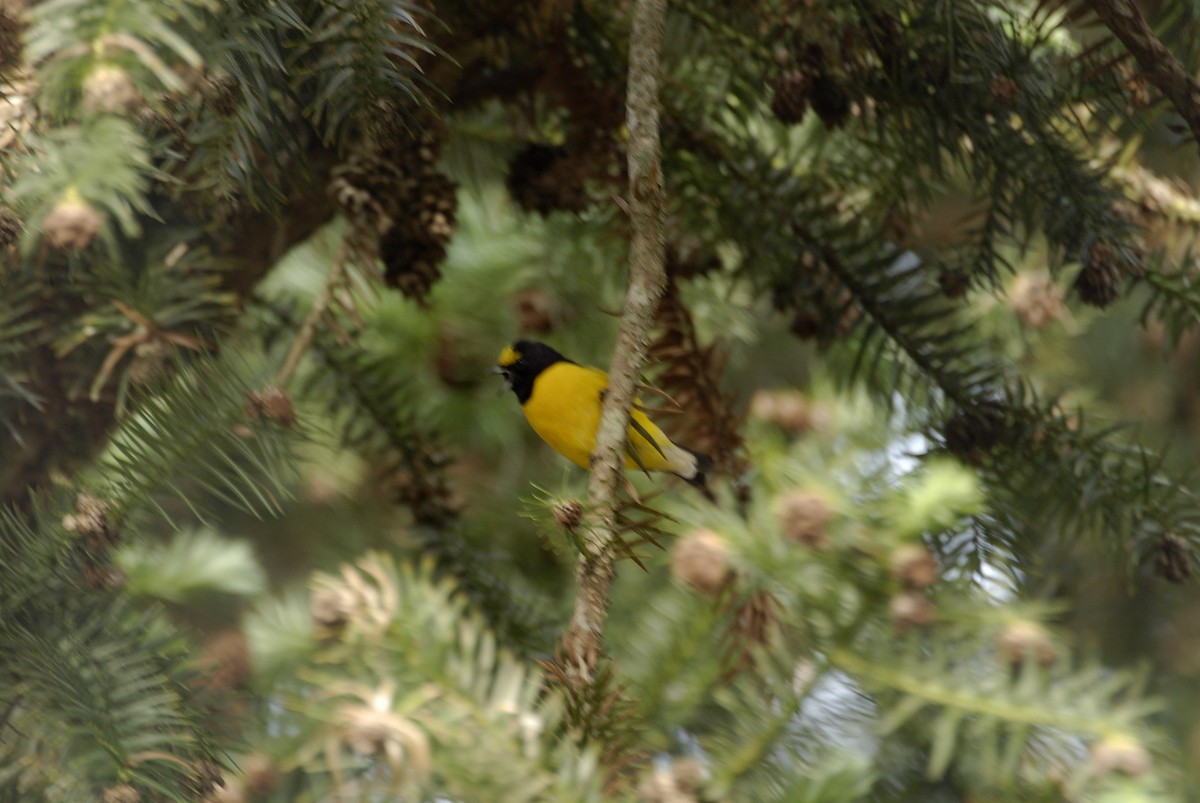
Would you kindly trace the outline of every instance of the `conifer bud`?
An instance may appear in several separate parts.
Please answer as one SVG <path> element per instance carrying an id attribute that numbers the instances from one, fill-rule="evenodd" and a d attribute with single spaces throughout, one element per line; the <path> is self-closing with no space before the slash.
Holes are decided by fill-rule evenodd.
<path id="1" fill-rule="evenodd" d="M 255 796 L 265 798 L 278 788 L 281 782 L 281 777 L 278 769 L 274 761 L 264 753 L 256 752 L 246 756 L 241 763 L 244 775 L 245 785 Z"/>
<path id="2" fill-rule="evenodd" d="M 86 201 L 75 195 L 70 194 L 57 203 L 42 221 L 42 229 L 50 245 L 54 248 L 62 250 L 72 250 L 86 248 L 98 234 L 104 222 L 102 214 Z"/>
<path id="3" fill-rule="evenodd" d="M 1136 740 L 1130 736 L 1119 734 L 1108 736 L 1092 745 L 1090 752 L 1091 766 L 1094 773 L 1101 777 L 1117 772 L 1134 777 L 1143 776 L 1151 770 L 1152 762 L 1149 752 Z"/>
<path id="4" fill-rule="evenodd" d="M 1081 301 L 1092 306 L 1103 308 L 1109 306 L 1119 297 L 1124 268 L 1119 252 L 1111 244 L 1101 241 L 1093 244 L 1089 250 L 1084 265 L 1075 278 L 1074 287 Z"/>
<path id="5" fill-rule="evenodd" d="M 581 524 L 584 511 L 583 505 L 578 500 L 563 500 L 554 506 L 554 518 L 557 525 L 573 533 Z"/>
<path id="6" fill-rule="evenodd" d="M 932 585 L 938 580 L 939 574 L 937 563 L 933 555 L 924 546 L 909 544 L 898 547 L 892 552 L 890 563 L 890 570 L 892 575 L 909 589 L 923 589 Z"/>
<path id="7" fill-rule="evenodd" d="M 1191 559 L 1187 542 L 1173 533 L 1165 533 L 1156 544 L 1155 570 L 1157 575 L 1173 583 L 1182 583 L 1192 575 Z"/>
<path id="8" fill-rule="evenodd" d="M 995 643 L 998 656 L 1002 662 L 1013 667 L 1018 667 L 1028 660 L 1034 660 L 1044 666 L 1052 665 L 1057 656 L 1049 632 L 1040 624 L 1032 620 L 1019 619 L 1009 623 L 997 636 Z"/>
<path id="9" fill-rule="evenodd" d="M 350 621 L 354 608 L 354 602 L 352 594 L 344 588 L 320 588 L 313 592 L 310 602 L 310 614 L 317 629 L 326 634 L 335 634 L 343 630 Z"/>
<path id="10" fill-rule="evenodd" d="M 138 108 L 142 102 L 142 97 L 128 72 L 119 66 L 108 64 L 100 64 L 91 70 L 84 80 L 82 88 L 82 106 L 85 111 L 112 114 L 126 114 Z"/>
<path id="11" fill-rule="evenodd" d="M 827 548 L 829 542 L 826 527 L 833 515 L 833 507 L 827 496 L 818 490 L 792 490 L 781 496 L 778 505 L 778 514 L 781 530 L 787 539 L 799 545 L 817 549 Z"/>
<path id="12" fill-rule="evenodd" d="M 893 597 L 889 604 L 889 613 L 896 629 L 901 634 L 906 633 L 915 627 L 923 627 L 932 623 L 936 616 L 936 611 L 932 603 L 923 593 L 909 589 Z"/>
<path id="13" fill-rule="evenodd" d="M 141 803 L 142 797 L 139 791 L 131 785 L 127 784 L 120 784 L 112 787 L 105 788 L 102 793 L 102 803 Z"/>
<path id="14" fill-rule="evenodd" d="M 725 588 L 731 577 L 729 550 L 725 540 L 715 532 L 708 530 L 697 530 L 681 538 L 673 547 L 670 564 L 671 573 L 675 580 L 688 586 L 704 596 L 715 597 Z"/>
<path id="15" fill-rule="evenodd" d="M 1013 106 L 1019 97 L 1020 89 L 1010 76 L 1002 75 L 996 75 L 989 82 L 989 92 L 994 102 L 1001 106 Z"/>
<path id="16" fill-rule="evenodd" d="M 266 418 L 288 429 L 294 428 L 296 421 L 296 416 L 294 406 L 287 392 L 279 387 L 273 386 L 247 393 L 245 412 L 248 419 Z"/>
<path id="17" fill-rule="evenodd" d="M 1009 303 L 1017 318 L 1026 326 L 1040 330 L 1052 321 L 1061 319 L 1066 313 L 1063 290 L 1046 276 L 1037 276 L 1025 273 L 1018 276 L 1009 294 Z"/>

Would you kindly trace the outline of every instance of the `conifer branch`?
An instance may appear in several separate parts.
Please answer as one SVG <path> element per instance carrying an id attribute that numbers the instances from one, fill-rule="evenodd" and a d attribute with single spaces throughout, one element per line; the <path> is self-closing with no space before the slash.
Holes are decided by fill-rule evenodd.
<path id="1" fill-rule="evenodd" d="M 665 285 L 665 197 L 662 172 L 658 93 L 659 63 L 665 27 L 667 0 L 638 0 L 634 8 L 630 45 L 627 107 L 629 192 L 631 223 L 630 278 L 596 441 L 592 472 L 589 483 L 584 555 L 577 571 L 578 585 L 575 610 L 563 643 L 564 663 L 576 682 L 589 683 L 601 653 L 601 637 L 614 570 L 611 549 L 616 526 L 616 492 L 624 467 L 625 436 L 639 371 L 644 361 L 657 306 Z"/>
<path id="2" fill-rule="evenodd" d="M 275 385 L 282 388 L 286 386 L 295 372 L 300 360 L 311 344 L 318 324 L 328 308 L 334 289 L 341 281 L 345 268 L 348 252 L 347 240 L 343 239 L 327 278 L 302 325 L 275 379 Z"/>
<path id="3" fill-rule="evenodd" d="M 1188 125 L 1193 137 L 1200 143 L 1200 85 L 1179 60 L 1155 34 L 1135 4 L 1129 0 L 1089 0 L 1090 7 L 1106 26 L 1125 46 L 1136 59 L 1146 76 L 1165 96 Z"/>

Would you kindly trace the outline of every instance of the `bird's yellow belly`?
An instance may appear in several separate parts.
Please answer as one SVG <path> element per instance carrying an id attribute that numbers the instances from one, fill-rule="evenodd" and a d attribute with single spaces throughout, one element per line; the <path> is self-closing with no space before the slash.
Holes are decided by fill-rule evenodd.
<path id="1" fill-rule="evenodd" d="M 601 372 L 568 363 L 560 363 L 547 368 L 535 381 L 534 390 L 522 408 L 531 426 L 540 437 L 563 456 L 584 468 L 588 468 L 600 420 L 602 391 L 607 387 L 607 376 Z M 635 411 L 634 418 L 661 445 L 658 449 L 630 426 L 627 437 L 643 466 L 649 470 L 675 470 L 659 449 L 670 443 L 657 427 L 639 411 Z M 638 467 L 638 462 L 627 456 L 626 468 Z"/>

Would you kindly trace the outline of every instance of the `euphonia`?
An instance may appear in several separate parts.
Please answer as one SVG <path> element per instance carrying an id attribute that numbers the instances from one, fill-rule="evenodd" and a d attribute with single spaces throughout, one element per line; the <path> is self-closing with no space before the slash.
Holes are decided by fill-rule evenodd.
<path id="1" fill-rule="evenodd" d="M 529 423 L 538 435 L 559 453 L 581 467 L 588 468 L 600 422 L 603 396 L 608 385 L 608 374 L 598 369 L 582 366 L 568 359 L 551 347 L 539 342 L 520 340 L 500 352 L 495 371 L 503 375 L 508 388 L 515 393 Z M 635 403 L 627 436 L 626 468 L 670 472 L 703 490 L 705 483 L 705 473 L 714 463 L 709 456 L 674 444 Z"/>

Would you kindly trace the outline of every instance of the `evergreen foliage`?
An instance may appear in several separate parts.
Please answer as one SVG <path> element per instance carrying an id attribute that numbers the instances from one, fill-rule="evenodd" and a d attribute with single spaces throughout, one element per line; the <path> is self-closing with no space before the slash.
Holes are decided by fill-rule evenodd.
<path id="1" fill-rule="evenodd" d="M 684 485 L 629 475 L 638 496 L 618 506 L 602 647 L 589 680 L 571 662 L 573 568 L 588 552 L 585 474 L 552 454 L 486 375 L 502 345 L 521 337 L 545 340 L 580 363 L 608 365 L 628 272 L 626 75 L 633 3 L 546 2 L 7 0 L 0 8 L 0 801 L 510 801 L 1195 800 L 1200 787 L 1194 568 L 1200 536 L 1195 476 L 1197 322 L 1194 74 L 1200 66 L 1194 3 L 1126 5 L 1096 0 L 839 0 L 672 3 L 665 33 L 661 93 L 667 285 L 650 346 L 646 406 L 677 441 L 717 457 L 711 502 Z"/>

